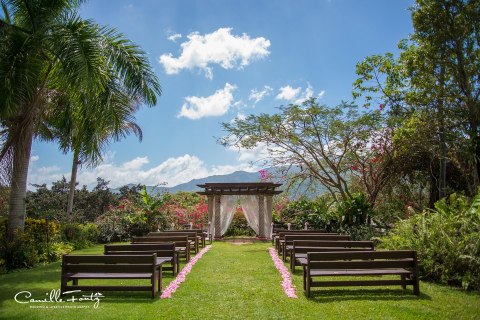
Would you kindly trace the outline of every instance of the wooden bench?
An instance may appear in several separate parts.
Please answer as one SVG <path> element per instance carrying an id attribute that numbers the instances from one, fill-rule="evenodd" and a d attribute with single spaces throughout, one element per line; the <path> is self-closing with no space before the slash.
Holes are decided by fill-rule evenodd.
<path id="1" fill-rule="evenodd" d="M 397 251 L 391 251 L 327 252 L 307 253 L 307 262 L 303 269 L 303 283 L 306 296 L 310 297 L 310 291 L 312 287 L 364 286 L 376 286 L 399 285 L 404 289 L 409 285 L 413 285 L 413 291 L 415 295 L 419 295 L 419 285 L 417 255 L 416 251 L 401 250 Z M 400 280 L 388 279 L 365 280 L 319 281 L 313 281 L 313 277 L 356 276 L 383 276 L 386 275 L 395 275 L 400 276 Z"/>
<path id="2" fill-rule="evenodd" d="M 176 250 L 180 252 L 187 262 L 191 261 L 190 260 L 190 243 L 187 236 L 158 236 L 152 237 L 132 237 L 131 244 L 149 243 L 153 244 L 158 243 L 174 243 Z"/>
<path id="3" fill-rule="evenodd" d="M 199 243 L 203 249 L 206 245 L 206 243 L 207 233 L 202 229 L 186 229 L 184 230 L 166 230 L 163 232 L 177 233 L 192 232 L 196 232 L 197 236 L 199 240 Z"/>
<path id="4" fill-rule="evenodd" d="M 284 236 L 287 234 L 313 234 L 311 233 L 318 234 L 338 234 L 336 233 L 329 233 L 325 230 L 279 230 L 273 235 L 272 236 L 272 241 L 273 241 L 278 252 L 279 254 L 281 251 L 279 245 L 280 244 L 280 240 L 284 240 Z"/>
<path id="5" fill-rule="evenodd" d="M 156 297 L 157 292 L 161 292 L 162 286 L 162 261 L 158 262 L 156 254 L 150 255 L 63 255 L 62 260 L 61 287 L 61 293 L 73 290 L 98 291 L 151 291 L 152 298 Z M 78 285 L 79 279 L 150 279 L 150 285 L 139 286 L 127 285 Z M 67 284 L 72 281 L 72 285 Z"/>
<path id="6" fill-rule="evenodd" d="M 176 231 L 172 232 L 162 231 L 159 231 L 155 232 L 151 232 L 147 234 L 147 237 L 162 237 L 167 236 L 165 237 L 172 236 L 187 236 L 189 241 L 191 242 L 191 248 L 195 254 L 199 252 L 199 239 L 196 232 L 187 232 L 183 231 L 179 232 Z"/>
<path id="7" fill-rule="evenodd" d="M 179 271 L 178 250 L 177 252 L 174 243 L 156 243 L 154 244 L 124 244 L 120 245 L 112 244 L 108 244 L 104 246 L 104 255 L 146 255 L 156 253 L 157 257 L 157 262 L 161 261 L 170 263 L 172 267 L 163 267 L 164 270 L 171 269 L 174 277 Z"/>
<path id="8" fill-rule="evenodd" d="M 288 255 L 290 257 L 290 252 L 293 247 L 293 240 L 303 240 L 307 241 L 308 240 L 329 241 L 346 240 L 348 241 L 352 239 L 349 235 L 329 234 L 307 234 L 303 235 L 295 234 L 294 235 L 290 234 L 286 234 L 283 241 L 280 239 L 280 246 L 282 251 L 282 255 L 283 261 L 286 261 Z"/>
<path id="9" fill-rule="evenodd" d="M 295 266 L 305 264 L 307 259 L 307 252 L 321 252 L 344 251 L 370 251 L 374 250 L 374 243 L 371 241 L 346 241 L 342 240 L 330 241 L 308 240 L 294 240 L 293 243 L 289 258 L 290 260 L 290 265 L 292 273 L 295 272 Z"/>

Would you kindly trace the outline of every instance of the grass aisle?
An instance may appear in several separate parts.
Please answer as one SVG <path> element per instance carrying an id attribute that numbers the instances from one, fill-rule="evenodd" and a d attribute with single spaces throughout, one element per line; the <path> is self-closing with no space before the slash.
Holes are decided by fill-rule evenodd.
<path id="1" fill-rule="evenodd" d="M 308 300 L 303 296 L 301 275 L 299 271 L 292 277 L 297 289 L 298 299 L 287 298 L 280 284 L 281 278 L 267 250 L 269 244 L 252 244 L 236 245 L 229 243 L 214 243 L 213 247 L 196 263 L 191 272 L 170 299 L 158 299 L 152 300 L 147 292 L 131 293 L 105 292 L 106 298 L 102 300 L 98 309 L 31 309 L 28 304 L 17 304 L 12 297 L 21 290 L 29 290 L 36 299 L 53 289 L 59 288 L 60 280 L 60 262 L 20 272 L 0 276 L 0 319 L 147 319 L 327 319 L 480 319 L 480 297 L 477 292 L 468 294 L 458 290 L 422 282 L 421 287 L 422 295 L 418 298 L 412 295 L 411 289 L 405 291 L 391 287 L 386 290 L 381 288 L 315 289 L 312 299 Z M 102 247 L 98 246 L 79 253 L 101 253 Z M 164 288 L 174 278 L 167 276 L 164 283 Z M 93 304 L 81 302 L 74 305 L 89 306 Z"/>

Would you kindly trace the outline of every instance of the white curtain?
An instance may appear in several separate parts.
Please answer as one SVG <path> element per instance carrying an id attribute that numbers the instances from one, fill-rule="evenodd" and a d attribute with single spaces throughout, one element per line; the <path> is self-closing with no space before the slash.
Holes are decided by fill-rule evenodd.
<path id="1" fill-rule="evenodd" d="M 240 202 L 241 206 L 246 218 L 249 225 L 254 231 L 258 236 L 259 232 L 259 200 L 258 196 L 250 195 L 240 195 Z"/>
<path id="2" fill-rule="evenodd" d="M 226 232 L 232 221 L 237 205 L 238 196 L 236 195 L 222 195 L 220 201 L 221 201 L 220 212 L 220 223 L 221 235 L 223 236 Z"/>

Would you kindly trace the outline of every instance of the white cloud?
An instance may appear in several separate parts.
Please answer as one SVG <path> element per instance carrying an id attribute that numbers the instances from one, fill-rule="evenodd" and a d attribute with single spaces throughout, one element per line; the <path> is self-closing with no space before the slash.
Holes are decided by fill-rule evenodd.
<path id="1" fill-rule="evenodd" d="M 322 90 L 320 93 L 319 91 L 318 98 L 321 99 L 323 98 L 325 94 L 325 90 Z"/>
<path id="2" fill-rule="evenodd" d="M 288 86 L 281 87 L 279 91 L 280 91 L 278 95 L 275 98 L 275 99 L 280 100 L 288 100 L 288 101 L 292 100 L 296 97 L 298 96 L 298 95 L 301 91 L 301 87 L 295 88 L 290 87 L 292 86 L 286 85 Z"/>
<path id="3" fill-rule="evenodd" d="M 182 37 L 182 34 L 178 33 L 174 34 L 173 34 L 169 36 L 168 37 L 167 39 L 173 42 L 176 42 L 176 40 Z"/>
<path id="4" fill-rule="evenodd" d="M 288 85 L 280 88 L 278 93 L 275 99 L 280 100 L 285 100 L 290 102 L 294 104 L 302 104 L 306 100 L 312 98 L 314 95 L 314 91 L 311 85 L 309 83 L 307 87 L 304 91 L 301 87 L 294 88 Z M 322 91 L 318 93 L 318 98 L 322 98 L 326 91 Z"/>
<path id="5" fill-rule="evenodd" d="M 224 88 L 218 90 L 212 95 L 205 97 L 198 97 L 194 96 L 186 97 L 178 117 L 185 117 L 194 120 L 210 116 L 220 116 L 226 114 L 230 107 L 231 107 L 234 100 L 232 92 L 236 89 L 236 86 L 226 83 Z"/>
<path id="6" fill-rule="evenodd" d="M 131 183 L 137 184 L 138 183 L 149 185 L 159 185 L 165 183 L 170 187 L 187 182 L 193 179 L 202 178 L 213 175 L 219 175 L 228 174 L 238 170 L 255 171 L 248 163 L 240 163 L 236 165 L 224 165 L 208 167 L 205 163 L 196 156 L 186 154 L 182 156 L 169 158 L 156 166 L 149 168 L 145 168 L 150 162 L 148 157 L 138 157 L 120 164 L 116 164 L 112 159 L 99 165 L 94 168 L 80 168 L 77 180 L 80 185 L 86 185 L 91 189 L 97 184 L 97 177 L 101 177 L 110 182 L 108 187 L 115 188 Z M 29 176 L 29 184 L 44 184 L 51 185 L 52 182 L 61 179 L 64 175 L 68 180 L 71 174 L 62 172 L 60 168 L 55 166 L 32 168 Z"/>
<path id="7" fill-rule="evenodd" d="M 249 96 L 248 100 L 253 100 L 255 104 L 259 102 L 265 98 L 266 96 L 270 95 L 273 90 L 271 87 L 266 85 L 262 90 L 252 89 Z"/>
<path id="8" fill-rule="evenodd" d="M 293 103 L 296 104 L 300 104 L 304 102 L 304 101 L 313 97 L 313 95 L 314 93 L 312 88 L 309 84 L 308 86 L 303 92 Z"/>
<path id="9" fill-rule="evenodd" d="M 171 53 L 160 55 L 159 62 L 164 66 L 166 74 L 178 74 L 181 70 L 198 68 L 204 71 L 207 78 L 212 79 L 213 77 L 212 64 L 217 64 L 226 69 L 231 69 L 235 68 L 240 69 L 250 64 L 251 61 L 262 59 L 269 55 L 268 49 L 271 42 L 263 37 L 251 38 L 246 34 L 239 36 L 231 34 L 232 28 L 221 28 L 209 34 L 201 35 L 197 32 L 192 33 L 187 36 L 188 40 L 181 44 L 181 55 L 176 59 Z"/>
<path id="10" fill-rule="evenodd" d="M 39 156 L 35 155 L 32 155 L 30 158 L 30 162 L 35 162 L 39 160 Z"/>

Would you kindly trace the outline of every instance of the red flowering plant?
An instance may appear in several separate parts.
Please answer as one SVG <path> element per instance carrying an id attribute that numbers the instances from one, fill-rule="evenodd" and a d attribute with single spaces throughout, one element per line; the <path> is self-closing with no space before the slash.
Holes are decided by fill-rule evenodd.
<path id="1" fill-rule="evenodd" d="M 196 194 L 198 193 L 181 192 L 174 194 L 169 194 L 168 197 L 160 209 L 164 213 L 166 224 L 170 226 L 170 228 L 177 229 L 183 229 L 186 225 L 193 224 L 193 228 L 198 229 L 205 228 L 207 224 L 208 208 L 206 197 Z"/>

